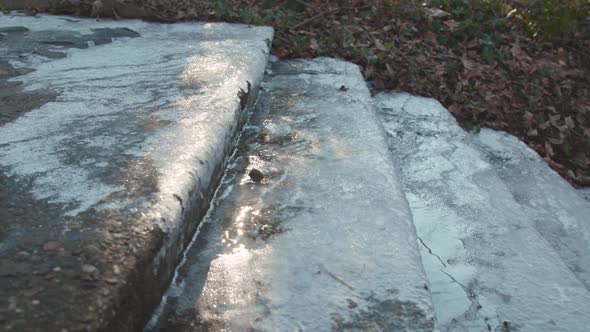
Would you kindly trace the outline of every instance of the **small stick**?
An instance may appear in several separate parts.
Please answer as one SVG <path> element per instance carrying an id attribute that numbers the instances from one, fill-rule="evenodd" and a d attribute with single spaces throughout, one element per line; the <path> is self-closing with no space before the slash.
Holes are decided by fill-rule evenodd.
<path id="1" fill-rule="evenodd" d="M 317 12 L 317 9 L 315 8 L 310 4 L 308 4 L 308 3 L 301 0 L 294 0 L 297 2 Z"/>
<path id="2" fill-rule="evenodd" d="M 338 9 L 327 10 L 313 16 L 296 25 L 289 29 L 290 30 L 295 30 L 317 19 L 330 13 L 336 12 L 340 10 L 342 8 L 338 8 Z"/>
<path id="3" fill-rule="evenodd" d="M 354 287 L 348 283 L 332 273 L 325 268 L 325 266 L 321 265 L 321 266 L 326 273 L 334 279 L 342 284 L 352 290 L 354 290 Z"/>
<path id="4" fill-rule="evenodd" d="M 353 6 L 354 7 L 343 7 L 334 9 L 330 9 L 319 13 L 290 28 L 288 29 L 291 30 L 295 30 L 323 16 L 337 12 L 341 10 L 358 9 L 356 10 L 363 9 L 370 7 L 372 5 L 365 5 L 357 8 Z"/>

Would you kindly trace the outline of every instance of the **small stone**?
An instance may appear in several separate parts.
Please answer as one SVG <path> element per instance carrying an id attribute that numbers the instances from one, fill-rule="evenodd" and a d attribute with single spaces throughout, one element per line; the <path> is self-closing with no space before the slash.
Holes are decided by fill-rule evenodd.
<path id="1" fill-rule="evenodd" d="M 118 265 L 113 265 L 113 272 L 115 275 L 119 275 L 120 273 L 120 267 L 119 269 Z"/>
<path id="2" fill-rule="evenodd" d="M 60 272 L 61 271 L 61 267 L 54 267 L 53 270 L 53 272 Z"/>
<path id="3" fill-rule="evenodd" d="M 31 303 L 33 306 L 36 306 L 40 304 L 40 301 L 36 299 L 34 300 L 32 300 Z"/>
<path id="4" fill-rule="evenodd" d="M 358 304 L 349 298 L 346 299 L 346 300 L 348 304 L 348 308 L 351 309 L 355 308 L 359 305 Z"/>
<path id="5" fill-rule="evenodd" d="M 89 274 L 97 272 L 98 270 L 95 266 L 87 264 L 83 264 L 81 267 L 82 271 Z"/>
<path id="6" fill-rule="evenodd" d="M 262 181 L 264 179 L 264 175 L 262 172 L 255 168 L 253 168 L 248 174 L 251 180 L 258 183 Z"/>
<path id="7" fill-rule="evenodd" d="M 47 241 L 43 246 L 43 250 L 45 251 L 49 251 L 53 252 L 56 251 L 63 250 L 63 243 L 59 241 Z"/>

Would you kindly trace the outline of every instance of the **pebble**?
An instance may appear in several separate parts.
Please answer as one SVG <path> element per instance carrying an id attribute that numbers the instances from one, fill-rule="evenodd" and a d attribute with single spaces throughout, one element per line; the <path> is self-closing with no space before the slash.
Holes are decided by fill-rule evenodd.
<path id="1" fill-rule="evenodd" d="M 262 172 L 255 168 L 253 168 L 248 174 L 251 180 L 258 183 L 259 182 L 260 182 L 264 179 L 264 175 Z"/>

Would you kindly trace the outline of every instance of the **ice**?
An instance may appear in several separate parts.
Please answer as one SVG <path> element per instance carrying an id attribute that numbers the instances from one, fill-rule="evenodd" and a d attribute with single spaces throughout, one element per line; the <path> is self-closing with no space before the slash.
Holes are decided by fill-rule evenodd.
<path id="1" fill-rule="evenodd" d="M 590 295 L 586 287 L 556 252 L 554 243 L 539 233 L 539 215 L 543 215 L 543 208 L 536 213 L 528 209 L 516 195 L 508 172 L 503 175 L 499 168 L 512 166 L 501 160 L 493 161 L 492 154 L 484 151 L 475 136 L 462 130 L 448 112 L 435 100 L 403 94 L 382 94 L 376 97 L 384 127 L 389 135 L 389 146 L 402 175 L 402 180 L 421 242 L 421 250 L 427 275 L 430 281 L 434 307 L 441 329 L 452 331 L 586 331 L 590 320 Z M 520 193 L 535 192 L 531 197 L 544 197 L 549 190 L 562 191 L 580 207 L 584 205 L 574 189 L 556 180 L 559 187 L 540 187 L 530 179 L 521 179 Z M 562 208 L 553 211 L 563 216 L 563 224 L 573 224 L 572 211 L 566 214 Z M 588 248 L 588 243 L 581 234 L 577 239 L 578 249 Z M 490 131 L 482 131 L 479 141 L 489 142 Z M 503 152 L 503 143 L 491 146 Z M 539 177 L 540 182 L 548 180 Z M 525 170 L 530 166 L 523 164 Z"/>
<path id="2" fill-rule="evenodd" d="M 578 278 L 589 288 L 590 284 L 590 203 L 581 197 L 575 189 L 548 166 L 537 153 L 530 149 L 515 137 L 505 133 L 485 129 L 475 136 L 476 141 L 512 194 L 515 199 L 526 214 L 531 217 L 538 232 L 548 241 Z"/>
<path id="3" fill-rule="evenodd" d="M 215 167 L 203 167 L 198 161 L 208 161 L 211 166 L 219 166 L 225 157 L 225 152 L 233 143 L 232 139 L 241 117 L 237 93 L 241 90 L 254 93 L 263 73 L 267 57 L 267 42 L 273 36 L 270 28 L 208 23 L 162 25 L 133 20 L 117 21 L 67 20 L 59 16 L 41 16 L 37 18 L 17 16 L 2 16 L 0 26 L 26 26 L 33 31 L 74 31 L 79 34 L 88 33 L 100 28 L 124 26 L 139 33 L 140 37 L 120 40 L 87 49 L 68 49 L 66 58 L 36 64 L 34 72 L 17 78 L 29 90 L 49 88 L 60 92 L 59 100 L 45 105 L 0 128 L 0 141 L 3 145 L 0 155 L 0 165 L 6 167 L 10 175 L 33 178 L 35 198 L 71 206 L 67 213 L 72 216 L 91 207 L 99 207 L 106 199 L 127 190 L 113 174 L 95 170 L 99 166 L 118 166 L 116 171 L 124 174 L 138 157 L 150 161 L 158 174 L 158 195 L 163 207 L 155 219 L 180 220 L 176 212 L 178 203 L 171 194 L 179 195 L 186 202 L 192 201 L 187 193 L 195 188 L 203 190 L 207 189 Z M 78 160 L 94 160 L 96 164 L 79 164 Z M 108 200 L 108 207 L 113 207 L 115 202 Z"/>
<path id="4" fill-rule="evenodd" d="M 227 174 L 220 191 L 231 185 L 231 193 L 222 200 L 216 200 L 203 228 L 188 252 L 175 284 L 185 286 L 180 296 L 169 296 L 167 313 L 160 320 L 180 330 L 201 327 L 209 330 L 320 331 L 352 329 L 390 331 L 432 331 L 435 324 L 427 281 L 424 274 L 410 211 L 388 151 L 384 133 L 375 114 L 368 90 L 357 67 L 339 60 L 318 59 L 276 63 L 265 85 L 270 91 L 270 114 L 264 121 L 259 122 L 260 132 L 282 139 L 266 140 L 255 131 L 240 147 L 234 165 L 243 165 Z M 252 182 L 246 173 L 254 166 L 266 176 L 260 184 Z M 344 84 L 348 91 L 338 90 Z"/>

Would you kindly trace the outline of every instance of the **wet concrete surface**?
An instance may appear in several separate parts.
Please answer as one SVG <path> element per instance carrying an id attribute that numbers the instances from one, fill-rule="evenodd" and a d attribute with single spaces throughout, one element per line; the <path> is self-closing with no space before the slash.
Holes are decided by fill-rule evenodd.
<path id="1" fill-rule="evenodd" d="M 12 331 L 128 331 L 141 329 L 158 302 L 171 277 L 181 252 L 207 207 L 224 162 L 226 153 L 233 145 L 236 133 L 254 101 L 268 51 L 267 40 L 273 36 L 270 29 L 241 26 L 192 24 L 163 25 L 132 21 L 100 21 L 50 16 L 31 17 L 2 15 L 0 21 L 0 222 L 0 330 Z"/>
<path id="2" fill-rule="evenodd" d="M 258 109 L 242 134 L 242 138 L 209 210 L 179 267 L 173 282 L 146 331 L 433 331 L 435 326 L 427 283 L 423 272 L 409 210 L 387 152 L 384 135 L 373 112 L 369 93 L 357 67 L 352 64 L 332 59 L 307 60 L 275 63 L 263 86 L 268 92 L 261 95 Z M 345 84 L 347 91 L 339 90 Z"/>

